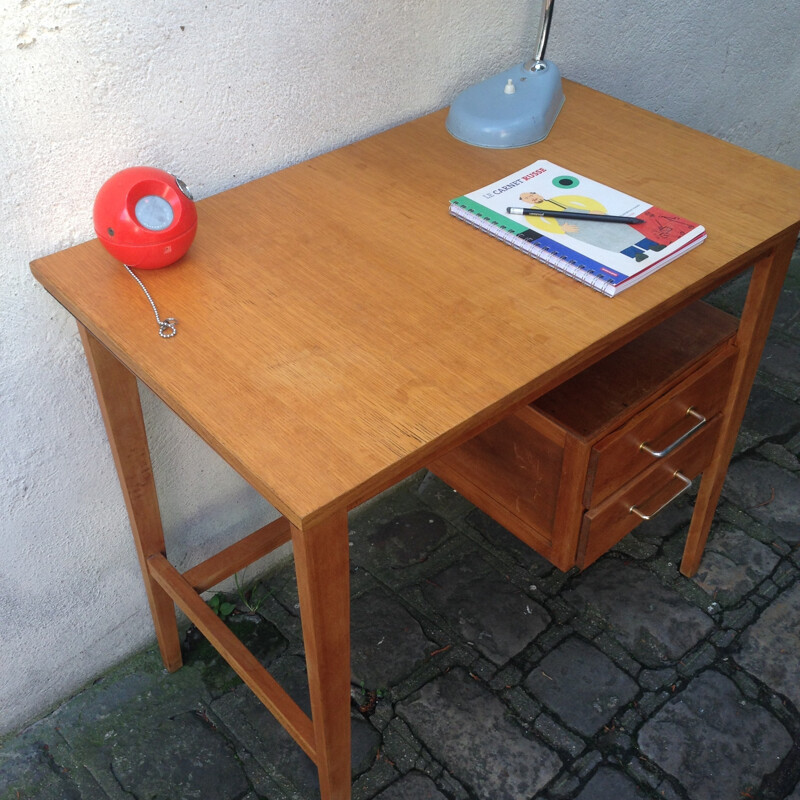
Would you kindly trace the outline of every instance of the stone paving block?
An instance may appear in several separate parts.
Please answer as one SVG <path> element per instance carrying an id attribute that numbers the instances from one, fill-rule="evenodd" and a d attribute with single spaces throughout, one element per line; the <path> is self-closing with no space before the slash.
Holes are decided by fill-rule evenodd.
<path id="1" fill-rule="evenodd" d="M 745 427 L 741 427 L 737 435 L 732 456 L 735 458 L 759 446 L 763 440 L 763 436 Z"/>
<path id="2" fill-rule="evenodd" d="M 479 509 L 474 508 L 467 518 L 467 523 L 482 535 L 490 549 L 510 557 L 534 576 L 541 576 L 546 575 L 554 571 L 553 565 L 534 550 L 505 528 Z"/>
<path id="3" fill-rule="evenodd" d="M 54 720 L 55 712 L 33 724 L 17 735 L 0 740 L 0 800 L 57 800 L 77 798 L 81 800 L 109 800 L 109 796 L 86 767 L 61 734 Z M 91 729 L 92 722 L 88 714 L 83 724 L 85 728 Z M 90 729 L 87 733 L 91 739 Z"/>
<path id="4" fill-rule="evenodd" d="M 719 800 L 723 798 L 740 798 L 760 785 L 763 778 L 777 768 L 792 746 L 792 739 L 782 724 L 763 708 L 746 699 L 731 680 L 717 672 L 707 671 L 693 679 L 687 689 L 671 700 L 652 718 L 643 725 L 638 738 L 639 747 L 644 755 L 681 783 L 692 800 Z"/>
<path id="5" fill-rule="evenodd" d="M 786 561 L 780 563 L 774 572 L 772 578 L 776 585 L 782 588 L 785 588 L 791 584 L 798 576 L 798 568 L 794 566 Z"/>
<path id="6" fill-rule="evenodd" d="M 592 736 L 615 715 L 618 709 L 634 699 L 638 692 L 638 687 L 634 680 L 615 665 L 608 657 L 593 646 L 577 638 L 573 637 L 566 640 L 546 656 L 530 673 L 524 683 L 525 688 L 561 718 L 565 723 L 585 736 Z"/>
<path id="7" fill-rule="evenodd" d="M 384 689 L 397 684 L 439 646 L 426 637 L 416 619 L 393 597 L 380 590 L 375 590 L 360 597 L 353 602 L 351 608 L 351 669 L 353 683 L 373 690 Z"/>
<path id="8" fill-rule="evenodd" d="M 657 668 L 676 661 L 712 630 L 713 622 L 706 614 L 688 603 L 674 590 L 665 586 L 651 573 L 645 569 L 616 559 L 605 558 L 597 562 L 575 580 L 573 589 L 566 593 L 565 598 L 579 610 L 592 609 L 606 620 L 614 637 L 646 667 Z"/>
<path id="9" fill-rule="evenodd" d="M 785 437 L 800 429 L 800 406 L 769 388 L 755 383 L 750 395 L 743 420 L 743 426 L 759 434 L 763 437 Z"/>
<path id="10" fill-rule="evenodd" d="M 662 782 L 656 767 L 639 753 L 635 752 L 628 757 L 621 759 L 619 763 L 624 766 L 629 776 L 642 788 L 650 786 L 654 789 Z"/>
<path id="11" fill-rule="evenodd" d="M 620 667 L 629 674 L 637 679 L 642 668 L 638 661 L 632 657 L 629 653 L 612 634 L 604 630 L 592 639 L 593 644 L 610 658 Z"/>
<path id="12" fill-rule="evenodd" d="M 502 665 L 522 650 L 542 632 L 551 619 L 544 608 L 490 567 L 478 556 L 469 556 L 427 581 L 422 589 L 425 600 L 449 621 L 452 626 L 496 665 Z"/>
<path id="13" fill-rule="evenodd" d="M 714 519 L 716 523 L 747 531 L 760 541 L 767 544 L 773 549 L 777 550 L 777 544 L 774 534 L 766 527 L 756 522 L 742 510 L 735 506 L 724 497 L 721 496 Z M 680 561 L 680 553 L 675 560 Z"/>
<path id="14" fill-rule="evenodd" d="M 546 602 L 546 606 L 556 623 L 567 628 L 567 623 L 573 622 L 576 616 L 575 609 L 571 605 L 566 602 L 559 596 L 549 598 Z"/>
<path id="15" fill-rule="evenodd" d="M 602 750 L 605 754 L 610 755 L 612 762 L 619 763 L 617 759 L 632 749 L 633 745 L 632 737 L 620 729 L 614 728 L 600 734 L 596 737 L 595 742 L 596 746 Z M 640 722 L 635 718 L 635 712 L 627 712 L 623 716 L 621 721 L 624 728 L 628 727 L 632 728 Z M 627 722 L 626 718 L 630 714 L 631 720 Z"/>
<path id="16" fill-rule="evenodd" d="M 385 522 L 374 527 L 355 524 L 356 532 L 351 538 L 351 560 L 381 575 L 391 571 L 400 579 L 404 568 L 412 567 L 425 562 L 448 537 L 452 529 L 445 519 L 429 509 L 421 508 L 418 501 L 414 507 L 409 504 L 408 509 Z"/>
<path id="17" fill-rule="evenodd" d="M 376 796 L 374 800 L 448 800 L 438 789 L 433 781 L 427 776 L 417 772 L 410 772 Z"/>
<path id="18" fill-rule="evenodd" d="M 796 472 L 800 471 L 800 460 L 793 452 L 781 445 L 771 442 L 767 442 L 757 448 L 757 454 L 772 462 L 781 468 L 791 472 Z"/>
<path id="19" fill-rule="evenodd" d="M 103 736 L 118 723 L 133 720 L 142 724 L 173 716 L 182 712 L 194 710 L 211 699 L 198 671 L 185 667 L 172 674 L 166 672 L 156 649 L 130 659 L 122 669 L 105 676 L 56 710 L 50 718 L 61 735 L 73 746 L 78 746 L 87 735 L 90 723 Z"/>
<path id="20" fill-rule="evenodd" d="M 722 493 L 731 501 L 759 522 L 767 526 L 777 535 L 790 542 L 800 542 L 800 476 L 791 473 L 770 462 L 744 456 L 731 464 Z"/>
<path id="21" fill-rule="evenodd" d="M 299 618 L 299 599 L 293 558 L 272 568 L 264 578 L 264 583 L 274 600 L 278 603 L 290 614 Z"/>
<path id="22" fill-rule="evenodd" d="M 781 594 L 742 635 L 740 652 L 734 657 L 737 663 L 771 688 L 787 697 L 800 709 L 800 582 Z"/>
<path id="23" fill-rule="evenodd" d="M 225 732 L 231 745 L 235 750 L 239 761 L 252 787 L 252 792 L 248 793 L 248 799 L 254 792 L 256 800 L 267 798 L 271 800 L 307 800 L 290 791 L 285 791 L 285 781 L 280 780 L 276 781 L 265 771 L 251 753 L 240 746 L 213 714 L 209 712 L 208 717 L 220 730 Z"/>
<path id="24" fill-rule="evenodd" d="M 682 800 L 681 796 L 675 789 L 670 781 L 664 780 L 657 787 L 657 795 L 660 800 Z"/>
<path id="25" fill-rule="evenodd" d="M 395 764 L 401 772 L 408 772 L 413 768 L 421 754 L 422 747 L 404 721 L 398 717 L 394 717 L 383 731 L 383 746 L 382 750 Z"/>
<path id="26" fill-rule="evenodd" d="M 426 504 L 436 509 L 437 513 L 451 521 L 462 518 L 473 510 L 474 506 L 464 497 L 434 474 L 428 471 L 419 484 L 417 494 Z"/>
<path id="27" fill-rule="evenodd" d="M 635 531 L 626 536 L 611 549 L 616 552 L 637 560 L 645 560 L 650 558 L 658 552 L 658 541 L 652 538 L 650 540 L 638 537 Z"/>
<path id="28" fill-rule="evenodd" d="M 120 669 L 104 677 L 61 707 L 48 718 L 60 737 L 61 745 L 53 741 L 50 752 L 56 769 L 68 769 L 77 777 L 84 768 L 92 779 L 82 791 L 88 800 L 92 786 L 96 783 L 108 797 L 117 800 L 131 796 L 121 786 L 114 769 L 114 759 L 129 751 L 135 751 L 147 731 L 173 718 L 198 711 L 212 700 L 198 669 L 187 667 L 169 675 L 161 663 L 158 652 L 154 649 L 133 658 Z M 182 748 L 179 741 L 164 742 L 164 747 Z"/>
<path id="29" fill-rule="evenodd" d="M 745 670 L 735 670 L 730 676 L 741 692 L 750 700 L 758 701 L 760 691 L 760 687 L 752 677 Z"/>
<path id="30" fill-rule="evenodd" d="M 577 573 L 577 568 L 566 573 L 554 568 L 549 574 L 537 576 L 533 578 L 533 583 L 529 584 L 529 590 L 537 595 L 540 593 L 551 596 L 554 601 L 559 600 L 559 594 L 572 576 Z"/>
<path id="31" fill-rule="evenodd" d="M 493 690 L 500 690 L 509 689 L 519 684 L 522 678 L 522 673 L 515 665 L 510 665 L 495 674 L 489 683 Z"/>
<path id="32" fill-rule="evenodd" d="M 578 777 L 582 779 L 589 775 L 602 761 L 603 757 L 596 749 L 581 756 L 573 762 L 571 769 Z"/>
<path id="33" fill-rule="evenodd" d="M 478 678 L 484 681 L 488 684 L 493 680 L 497 673 L 497 669 L 496 665 L 483 658 L 479 658 L 471 665 L 469 670 L 473 676 Z"/>
<path id="34" fill-rule="evenodd" d="M 260 590 L 266 593 L 256 613 L 271 624 L 289 641 L 302 641 L 302 630 L 297 608 L 293 608 L 295 603 L 299 606 L 296 590 L 296 580 L 294 576 L 293 560 L 289 560 L 289 566 L 284 566 L 278 569 L 284 573 L 284 588 L 288 587 L 288 582 L 291 578 L 291 586 L 292 598 L 291 609 L 287 608 L 279 599 L 279 593 L 270 581 L 276 572 L 272 572 L 259 584 Z"/>
<path id="35" fill-rule="evenodd" d="M 400 774 L 395 767 L 381 752 L 373 765 L 367 772 L 360 775 L 352 782 L 352 800 L 372 800 L 377 794 L 400 778 Z M 273 796 L 267 793 L 267 799 Z"/>
<path id="36" fill-rule="evenodd" d="M 482 685 L 470 678 L 463 670 L 454 669 L 397 705 L 397 711 L 435 757 L 460 781 L 467 785 L 479 800 L 515 800 L 532 797 L 554 777 L 562 766 L 561 759 L 547 747 L 525 735 L 521 727 L 509 718 L 507 708 Z"/>
<path id="37" fill-rule="evenodd" d="M 618 770 L 605 766 L 600 768 L 574 800 L 647 800 L 648 795 L 629 778 Z"/>
<path id="38" fill-rule="evenodd" d="M 670 692 L 665 691 L 659 692 L 650 692 L 643 695 L 636 706 L 635 711 L 640 717 L 645 719 L 666 702 L 671 696 Z"/>
<path id="39" fill-rule="evenodd" d="M 715 631 L 710 638 L 710 642 L 716 647 L 722 650 L 725 650 L 730 647 L 737 635 L 737 631 L 730 629 Z"/>
<path id="40" fill-rule="evenodd" d="M 797 345 L 779 339 L 771 338 L 767 342 L 759 366 L 759 372 L 765 372 L 784 381 L 790 386 L 797 387 L 798 380 L 797 359 Z"/>
<path id="41" fill-rule="evenodd" d="M 712 532 L 707 543 L 698 571 L 692 580 L 718 603 L 725 606 L 731 606 L 737 603 L 771 573 L 779 560 L 779 556 L 766 545 L 752 538 L 741 530 L 717 527 Z"/>
<path id="42" fill-rule="evenodd" d="M 559 775 L 548 788 L 548 798 L 552 798 L 552 800 L 566 800 L 566 798 L 573 796 L 574 792 L 579 788 L 580 782 L 577 777 L 567 772 Z"/>
<path id="43" fill-rule="evenodd" d="M 734 314 L 739 315 L 749 288 L 749 283 L 752 272 L 749 270 L 731 281 L 727 282 L 713 291 L 703 299 L 716 307 L 720 308 Z"/>
<path id="44" fill-rule="evenodd" d="M 694 509 L 690 500 L 685 496 L 670 504 L 650 520 L 643 522 L 635 528 L 632 534 L 635 538 L 647 542 L 659 542 L 679 531 L 684 531 L 688 528 Z"/>
<path id="45" fill-rule="evenodd" d="M 541 738 L 558 751 L 567 753 L 570 758 L 576 757 L 584 750 L 586 745 L 583 740 L 562 726 L 546 714 L 539 714 L 534 723 L 534 729 Z"/>
<path id="46" fill-rule="evenodd" d="M 184 666 L 180 671 L 181 676 L 186 672 L 197 672 L 205 685 L 214 697 L 233 689 L 242 683 L 241 679 L 197 628 L 190 628 L 186 634 L 183 647 Z M 228 626 L 265 667 L 287 649 L 287 641 L 272 622 L 257 614 L 236 614 L 227 618 L 226 622 Z"/>
<path id="47" fill-rule="evenodd" d="M 677 671 L 673 668 L 664 668 L 655 670 L 642 670 L 638 677 L 638 681 L 643 688 L 648 691 L 653 691 L 660 688 L 672 686 L 677 680 L 678 676 Z"/>
<path id="48" fill-rule="evenodd" d="M 175 718 L 161 721 L 158 725 L 137 731 L 137 735 L 126 740 L 115 740 L 111 747 L 111 769 L 123 790 L 133 797 L 155 800 L 170 800 L 175 797 L 184 800 L 236 800 L 249 789 L 249 783 L 233 749 L 225 738 L 195 714 L 184 714 Z"/>
<path id="49" fill-rule="evenodd" d="M 780 592 L 779 586 L 771 580 L 766 580 L 759 586 L 758 595 L 767 601 L 770 602 L 775 599 Z"/>
<path id="50" fill-rule="evenodd" d="M 453 800 L 473 800 L 473 795 L 457 780 L 445 770 L 442 770 L 440 774 L 435 777 L 447 797 Z"/>
<path id="51" fill-rule="evenodd" d="M 788 276 L 778 300 L 773 319 L 772 330 L 781 330 L 785 335 L 789 333 L 800 316 L 800 287 L 791 285 L 793 281 L 793 277 L 790 272 Z"/>
<path id="52" fill-rule="evenodd" d="M 529 693 L 525 692 L 522 688 L 517 686 L 503 692 L 502 696 L 507 704 L 512 708 L 524 726 L 531 723 L 541 714 L 542 708 L 541 704 L 534 700 Z"/>
<path id="53" fill-rule="evenodd" d="M 726 627 L 741 630 L 751 623 L 758 613 L 758 609 L 750 600 L 746 600 L 739 606 L 725 612 L 723 616 L 723 625 Z"/>
<path id="54" fill-rule="evenodd" d="M 800 800 L 800 782 L 798 782 L 793 791 L 785 800 Z"/>
<path id="55" fill-rule="evenodd" d="M 238 746 L 243 747 L 254 757 L 262 769 L 275 780 L 289 787 L 288 795 L 293 791 L 298 800 L 313 797 L 318 790 L 318 779 L 316 767 L 272 715 L 246 686 L 241 686 L 211 703 L 211 713 L 223 724 Z M 273 676 L 306 713 L 310 713 L 304 660 L 294 656 L 287 656 L 280 659 L 271 669 Z M 352 719 L 352 764 L 354 775 L 366 771 L 374 761 L 379 747 L 380 734 L 360 716 Z"/>
<path id="56" fill-rule="evenodd" d="M 86 797 L 75 782 L 67 768 L 55 763 L 45 744 L 41 742 L 19 745 L 12 743 L 0 752 L 0 800 L 15 800 L 34 797 L 38 800 L 82 800 Z M 97 787 L 95 798 L 106 798 L 105 794 Z"/>
<path id="57" fill-rule="evenodd" d="M 681 660 L 678 666 L 678 672 L 683 677 L 688 677 L 701 671 L 712 664 L 715 660 L 717 655 L 715 648 L 709 642 L 705 642 Z"/>

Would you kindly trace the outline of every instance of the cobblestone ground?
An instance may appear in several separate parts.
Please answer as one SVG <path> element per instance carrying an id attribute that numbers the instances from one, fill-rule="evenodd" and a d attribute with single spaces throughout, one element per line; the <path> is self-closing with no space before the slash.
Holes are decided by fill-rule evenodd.
<path id="1" fill-rule="evenodd" d="M 796 254 L 760 369 L 705 556 L 697 576 L 688 580 L 677 571 L 693 500 L 683 497 L 656 519 L 643 525 L 584 573 L 561 574 L 428 472 L 418 474 L 351 515 L 354 800 L 641 800 L 800 800 L 800 375 L 800 254 Z M 308 800 L 317 796 L 315 768 L 199 636 L 190 630 L 185 640 L 186 667 L 173 675 L 165 674 L 154 650 L 132 659 L 0 747 L 0 800 L 175 800 Z M 229 623 L 306 709 L 303 651 L 292 563 L 288 562 L 263 579 L 264 599 L 257 612 L 234 614 Z M 740 303 L 745 284 L 737 280 L 711 299 L 731 311 Z"/>

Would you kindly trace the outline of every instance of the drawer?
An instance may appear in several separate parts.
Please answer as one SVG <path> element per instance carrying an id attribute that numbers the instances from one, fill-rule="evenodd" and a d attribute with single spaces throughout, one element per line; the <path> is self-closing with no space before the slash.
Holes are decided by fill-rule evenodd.
<path id="1" fill-rule="evenodd" d="M 437 458 L 429 468 L 457 491 L 563 571 L 591 562 L 634 527 L 638 519 L 626 509 L 617 519 L 605 504 L 623 488 L 637 486 L 641 494 L 638 500 L 649 501 L 652 495 L 673 490 L 672 473 L 680 467 L 692 478 L 704 468 L 718 433 L 719 421 L 729 390 L 737 352 L 732 340 L 737 321 L 718 310 L 694 303 L 529 404 L 519 408 L 473 438 Z M 691 432 L 699 421 L 694 411 L 710 420 Z M 689 454 L 689 465 L 674 462 L 677 457 Z M 642 448 L 645 443 L 656 455 Z"/>
<path id="2" fill-rule="evenodd" d="M 703 471 L 710 461 L 718 436 L 722 415 L 717 414 L 693 436 L 632 480 L 616 493 L 585 513 L 579 539 L 577 565 L 581 568 L 585 568 L 615 544 L 647 517 L 651 517 L 689 486 L 686 482 L 694 478 Z"/>
<path id="3" fill-rule="evenodd" d="M 656 400 L 626 424 L 597 442 L 592 449 L 583 500 L 586 509 L 596 506 L 641 472 L 669 456 L 681 442 L 690 441 L 704 430 L 711 419 L 722 411 L 728 392 L 735 363 L 735 353 L 731 350 L 693 374 L 664 396 Z"/>

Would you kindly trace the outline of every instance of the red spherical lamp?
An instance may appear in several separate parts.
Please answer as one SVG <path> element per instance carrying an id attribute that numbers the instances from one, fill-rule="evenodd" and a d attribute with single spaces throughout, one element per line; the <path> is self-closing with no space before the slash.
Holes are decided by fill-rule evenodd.
<path id="1" fill-rule="evenodd" d="M 195 236 L 197 225 L 197 215 L 194 202 L 182 181 L 165 171 L 151 167 L 131 167 L 118 172 L 103 184 L 95 200 L 93 215 L 95 231 L 100 241 L 113 256 L 129 267 L 144 269 L 154 269 L 167 266 L 177 261 L 187 252 Z"/>

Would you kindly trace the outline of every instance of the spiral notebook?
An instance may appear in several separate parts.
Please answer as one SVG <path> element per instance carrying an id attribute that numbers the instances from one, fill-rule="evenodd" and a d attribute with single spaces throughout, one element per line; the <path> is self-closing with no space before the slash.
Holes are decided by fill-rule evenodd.
<path id="1" fill-rule="evenodd" d="M 539 161 L 482 188 L 450 201 L 450 214 L 530 255 L 547 265 L 609 296 L 617 294 L 701 243 L 706 239 L 705 229 L 700 225 L 545 160 Z M 524 216 L 507 213 L 509 207 L 565 212 L 635 217 L 643 222 L 632 224 L 539 216 Z"/>

